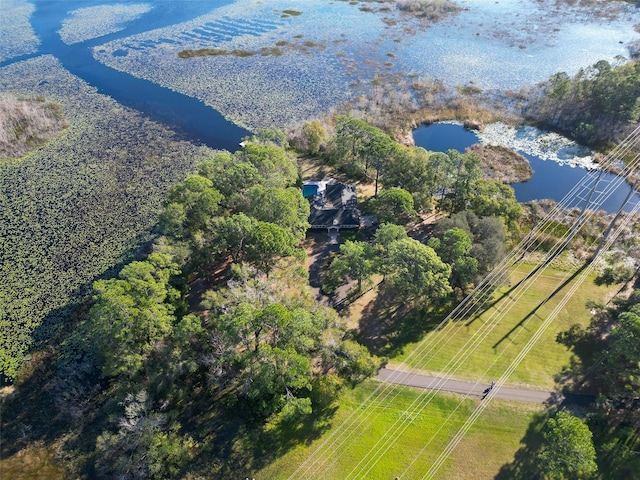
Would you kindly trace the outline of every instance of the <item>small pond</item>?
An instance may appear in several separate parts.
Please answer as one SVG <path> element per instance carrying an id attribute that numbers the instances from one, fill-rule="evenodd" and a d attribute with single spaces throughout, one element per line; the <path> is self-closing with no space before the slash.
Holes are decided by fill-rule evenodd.
<path id="1" fill-rule="evenodd" d="M 561 201 L 577 183 L 581 181 L 588 172 L 585 168 L 543 159 L 538 156 L 522 150 L 516 150 L 528 159 L 535 173 L 528 181 L 512 184 L 518 202 L 546 199 Z M 427 126 L 422 126 L 414 131 L 415 144 L 428 150 L 445 152 L 451 148 L 463 152 L 467 148 L 476 143 L 481 143 L 480 139 L 474 132 L 467 130 L 460 124 L 448 123 L 438 123 Z M 628 194 L 628 184 L 623 183 L 621 187 L 617 188 L 603 204 L 603 209 L 610 213 L 616 212 Z M 629 211 L 636 202 L 640 202 L 640 196 L 636 191 L 623 210 Z M 601 182 L 609 182 L 617 179 L 616 175 L 604 172 L 601 177 Z M 577 199 L 569 206 L 577 206 L 581 201 Z"/>

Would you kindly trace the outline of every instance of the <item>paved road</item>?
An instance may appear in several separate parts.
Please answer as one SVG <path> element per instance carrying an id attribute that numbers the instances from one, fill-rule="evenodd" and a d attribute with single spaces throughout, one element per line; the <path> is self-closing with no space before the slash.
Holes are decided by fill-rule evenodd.
<path id="1" fill-rule="evenodd" d="M 467 395 L 482 396 L 484 390 L 490 385 L 481 383 L 468 382 L 441 378 L 420 374 L 396 370 L 388 368 L 381 368 L 375 379 L 386 382 L 427 389 L 452 392 Z M 515 388 L 502 386 L 495 389 L 494 398 L 535 403 L 545 403 L 551 401 L 561 403 L 568 402 L 572 403 L 587 404 L 593 401 L 593 397 L 588 395 L 562 394 L 555 392 Z"/>

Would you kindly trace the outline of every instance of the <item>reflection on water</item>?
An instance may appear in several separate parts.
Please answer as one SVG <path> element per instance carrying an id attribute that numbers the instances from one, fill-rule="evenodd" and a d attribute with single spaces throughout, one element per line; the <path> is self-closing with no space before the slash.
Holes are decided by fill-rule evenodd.
<path id="1" fill-rule="evenodd" d="M 37 34 L 43 40 L 39 53 L 49 53 L 58 58 L 66 69 L 96 88 L 99 92 L 110 96 L 120 103 L 140 111 L 152 118 L 168 125 L 189 139 L 197 143 L 204 143 L 213 148 L 236 150 L 242 137 L 250 133 L 227 120 L 218 112 L 194 98 L 179 93 L 154 83 L 108 67 L 96 61 L 89 46 L 94 40 L 65 45 L 58 33 L 61 24 L 71 11 L 87 4 L 83 1 L 42 1 L 36 2 L 36 9 L 31 20 Z M 184 20 L 211 10 L 211 5 L 206 2 L 186 2 L 180 9 L 180 2 L 153 1 L 154 7 L 139 18 L 128 23 L 122 32 L 101 37 L 103 41 L 112 35 L 131 34 L 150 28 L 164 26 L 176 21 Z M 118 55 L 125 55 L 126 51 L 121 51 Z"/>
<path id="2" fill-rule="evenodd" d="M 472 131 L 463 128 L 460 124 L 454 123 L 437 123 L 429 126 L 424 125 L 413 131 L 413 135 L 415 144 L 431 151 L 444 152 L 450 149 L 454 149 L 463 152 L 472 145 L 480 142 L 478 136 Z"/>

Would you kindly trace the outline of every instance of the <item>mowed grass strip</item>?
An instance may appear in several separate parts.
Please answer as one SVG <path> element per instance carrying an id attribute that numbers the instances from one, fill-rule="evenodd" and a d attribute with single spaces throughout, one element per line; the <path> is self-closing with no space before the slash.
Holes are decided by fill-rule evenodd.
<path id="1" fill-rule="evenodd" d="M 407 410 L 420 395 L 425 395 L 426 391 L 409 387 L 391 386 L 391 393 L 384 402 L 366 399 L 379 384 L 375 381 L 367 381 L 342 397 L 330 428 L 318 439 L 309 444 L 301 444 L 255 474 L 254 478 L 287 479 L 305 461 L 311 463 L 318 460 L 317 468 L 312 469 L 306 478 L 315 479 L 345 479 L 352 471 L 356 479 L 370 466 L 366 479 L 422 478 L 435 460 L 477 405 L 478 399 L 465 399 L 453 394 L 437 394 L 425 409 L 413 415 L 408 414 Z M 493 478 L 504 464 L 512 461 L 533 415 L 543 409 L 542 405 L 494 401 L 487 409 L 439 473 L 438 478 L 469 478 L 469 467 L 474 467 L 473 478 Z M 315 454 L 317 448 L 347 419 L 350 426 L 360 412 L 361 404 L 364 411 L 371 414 L 357 423 L 355 429 L 342 429 L 337 433 L 344 436 L 353 433 L 344 444 L 336 445 L 334 449 L 322 448 L 322 455 Z M 408 428 L 393 439 L 390 448 L 383 454 L 382 445 L 377 447 L 371 463 L 361 462 L 376 443 L 400 419 Z M 458 451 L 464 452 L 464 462 L 458 461 Z"/>
<path id="2" fill-rule="evenodd" d="M 427 355 L 411 354 L 420 344 L 415 343 L 406 347 L 403 355 L 390 362 L 391 367 L 417 370 L 436 375 L 452 374 L 456 378 L 481 381 L 487 383 L 500 377 L 571 287 L 572 281 L 563 287 L 544 304 L 545 299 L 572 276 L 573 272 L 552 267 L 545 268 L 534 283 L 521 295 L 515 290 L 510 290 L 535 267 L 529 264 L 520 264 L 510 271 L 510 285 L 499 290 L 496 295 L 497 303 L 477 316 L 460 320 L 449 325 L 442 331 L 428 333 L 424 345 L 437 345 Z M 589 300 L 604 302 L 610 294 L 616 291 L 617 287 L 598 286 L 594 282 L 596 276 L 590 276 L 575 293 L 509 379 L 507 383 L 534 388 L 553 389 L 555 385 L 554 376 L 561 371 L 562 367 L 569 364 L 571 354 L 566 347 L 556 342 L 558 332 L 564 331 L 574 324 L 588 325 L 590 314 L 586 305 Z M 452 367 L 454 358 L 462 360 L 453 371 Z M 498 311 L 507 312 L 502 316 Z"/>

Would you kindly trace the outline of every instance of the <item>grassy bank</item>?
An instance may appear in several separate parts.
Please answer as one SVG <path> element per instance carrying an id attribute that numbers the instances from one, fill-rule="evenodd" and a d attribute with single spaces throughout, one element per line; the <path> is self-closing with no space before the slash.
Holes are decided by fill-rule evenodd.
<path id="1" fill-rule="evenodd" d="M 32 150 L 44 144 L 51 138 L 59 134 L 67 125 L 62 108 L 59 104 L 46 101 L 45 97 L 20 99 L 9 95 L 2 95 L 0 99 L 0 118 L 2 119 L 0 131 L 0 161 L 4 159 L 20 157 Z"/>
<path id="2" fill-rule="evenodd" d="M 9 478 L 15 480 L 37 480 L 41 479 L 54 480 L 61 480 L 68 477 L 68 473 L 56 461 L 51 451 L 43 446 L 36 446 L 23 450 L 11 457 L 0 460 L 0 472 L 3 478 Z"/>

